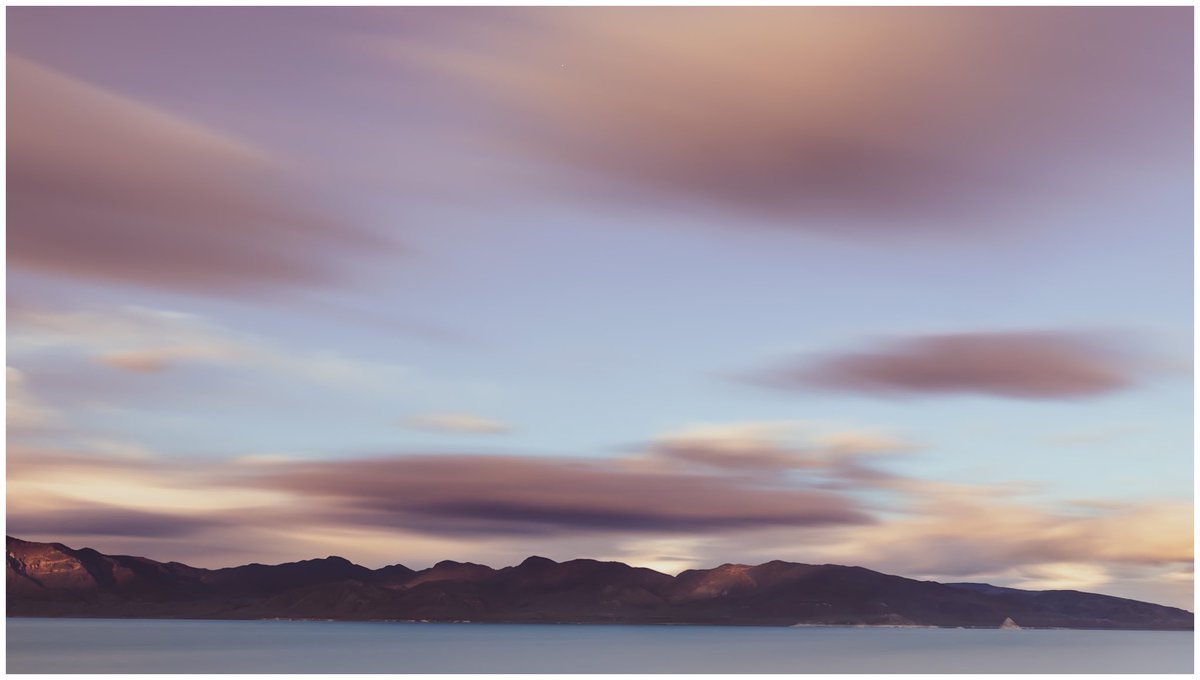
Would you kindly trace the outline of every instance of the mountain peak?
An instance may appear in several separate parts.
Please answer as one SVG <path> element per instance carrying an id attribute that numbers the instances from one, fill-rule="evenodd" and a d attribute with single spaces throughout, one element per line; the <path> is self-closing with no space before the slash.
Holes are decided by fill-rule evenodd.
<path id="1" fill-rule="evenodd" d="M 530 556 L 520 563 L 519 567 L 527 568 L 532 567 L 544 567 L 559 564 L 551 559 L 539 556 Z"/>

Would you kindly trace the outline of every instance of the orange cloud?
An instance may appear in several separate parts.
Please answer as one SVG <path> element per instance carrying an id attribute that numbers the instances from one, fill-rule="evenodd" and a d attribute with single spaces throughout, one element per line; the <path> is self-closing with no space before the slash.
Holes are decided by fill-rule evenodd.
<path id="1" fill-rule="evenodd" d="M 658 437 L 648 448 L 651 457 L 680 464 L 728 470 L 755 470 L 780 472 L 791 469 L 821 469 L 838 474 L 846 474 L 859 464 L 854 459 L 876 455 L 912 451 L 915 445 L 896 438 L 871 431 L 838 429 L 802 421 L 770 421 L 697 425 Z"/>
<path id="2" fill-rule="evenodd" d="M 1106 509 L 1083 510 L 1039 505 L 999 486 L 937 483 L 915 480 L 891 480 L 887 482 L 907 499 L 898 516 L 876 527 L 866 526 L 845 532 L 844 539 L 826 553 L 832 558 L 893 565 L 912 573 L 946 577 L 995 572 L 1022 565 L 1069 564 L 1123 564 L 1150 567 L 1193 562 L 1193 508 L 1190 502 L 1168 500 L 1115 504 Z"/>

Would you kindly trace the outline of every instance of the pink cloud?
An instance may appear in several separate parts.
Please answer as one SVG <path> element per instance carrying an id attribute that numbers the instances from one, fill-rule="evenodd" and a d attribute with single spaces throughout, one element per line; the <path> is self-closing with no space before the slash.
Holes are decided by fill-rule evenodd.
<path id="1" fill-rule="evenodd" d="M 433 43 L 363 37 L 359 48 L 409 69 L 424 67 L 497 113 L 494 134 L 500 148 L 544 159 L 569 173 L 578 191 L 725 210 L 773 220 L 799 229 L 864 228 L 875 232 L 928 228 L 935 218 L 967 218 L 1045 193 L 1047 187 L 1069 188 L 1062 178 L 1096 156 L 1164 160 L 1187 173 L 1192 159 L 1176 140 L 1191 133 L 1191 36 L 1188 10 L 1181 8 L 749 8 L 604 8 L 551 8 L 473 15 Z"/>
<path id="2" fill-rule="evenodd" d="M 1190 500 L 1168 499 L 1125 503 L 1055 504 L 1035 499 L 1026 485 L 945 483 L 885 473 L 864 476 L 828 460 L 821 474 L 845 482 L 838 490 L 819 487 L 804 475 L 767 478 L 704 465 L 663 470 L 626 465 L 630 460 L 502 455 L 403 455 L 319 461 L 279 458 L 218 462 L 18 447 L 9 452 L 8 513 L 39 540 L 106 538 L 108 546 L 169 547 L 173 554 L 191 555 L 196 545 L 209 545 L 203 560 L 217 566 L 262 552 L 302 557 L 315 546 L 349 556 L 408 561 L 412 554 L 489 561 L 519 553 L 548 552 L 564 556 L 620 554 L 633 563 L 656 560 L 669 548 L 672 561 L 690 563 L 779 559 L 859 565 L 911 576 L 951 580 L 985 578 L 1013 584 L 1057 574 L 1059 579 L 1092 577 L 1101 591 L 1164 570 L 1178 571 L 1193 560 L 1193 514 Z M 859 460 L 858 470 L 875 470 Z"/>
<path id="3" fill-rule="evenodd" d="M 325 215 L 312 199 L 313 187 L 307 187 L 271 153 L 183 118 L 93 86 L 20 57 L 8 57 L 8 263 L 15 268 L 212 294 L 283 285 L 314 285 L 336 280 L 335 263 L 339 252 L 382 248 L 384 244 Z"/>
<path id="4" fill-rule="evenodd" d="M 757 526 L 851 524 L 870 520 L 850 498 L 823 490 L 766 484 L 739 478 L 701 474 L 631 470 L 603 460 L 473 455 L 404 456 L 315 463 L 288 463 L 264 467 L 260 476 L 248 481 L 256 487 L 288 492 L 328 503 L 332 514 L 357 523 L 386 525 L 449 535 L 496 534 L 552 535 L 577 531 L 631 532 L 727 530 Z"/>
<path id="5" fill-rule="evenodd" d="M 824 389 L 885 395 L 979 394 L 1011 398 L 1048 399 L 1091 397 L 1126 389 L 1135 384 L 1141 373 L 1138 362 L 1107 339 L 1094 336 L 1057 332 L 981 332 L 922 336 L 884 342 L 869 350 L 806 357 L 762 376 L 765 383 L 786 389 Z"/>

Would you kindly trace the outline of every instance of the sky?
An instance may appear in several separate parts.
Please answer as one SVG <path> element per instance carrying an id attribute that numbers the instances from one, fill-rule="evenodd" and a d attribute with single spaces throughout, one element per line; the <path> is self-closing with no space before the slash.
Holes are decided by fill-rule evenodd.
<path id="1" fill-rule="evenodd" d="M 1193 608 L 1192 8 L 636 8 L 15 8 L 7 10 L 7 531 L 12 536 L 211 567 L 339 555 L 373 568 L 399 562 L 420 569 L 445 558 L 504 566 L 529 556 L 611 559 L 668 572 L 771 560 L 851 564 L 916 578 L 1086 590 Z"/>

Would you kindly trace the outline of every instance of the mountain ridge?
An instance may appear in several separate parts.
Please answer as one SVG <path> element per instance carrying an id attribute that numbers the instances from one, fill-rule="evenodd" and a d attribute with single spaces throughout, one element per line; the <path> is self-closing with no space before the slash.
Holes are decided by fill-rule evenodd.
<path id="1" fill-rule="evenodd" d="M 727 625 L 895 625 L 999 628 L 1009 619 L 1022 627 L 1192 630 L 1193 613 L 1177 608 L 1079 591 L 1029 591 L 983 584 L 919 581 L 854 566 L 801 564 L 776 560 L 757 565 L 725 564 L 709 569 L 689 569 L 675 576 L 614 561 L 580 559 L 558 562 L 536 555 L 504 568 L 446 560 L 419 571 L 397 563 L 373 570 L 337 556 L 271 565 L 253 564 L 213 569 L 126 555 L 106 555 L 90 548 L 74 549 L 59 543 L 36 543 L 7 536 L 7 616 L 254 619 L 293 618 L 551 623 L 657 623 Z"/>

